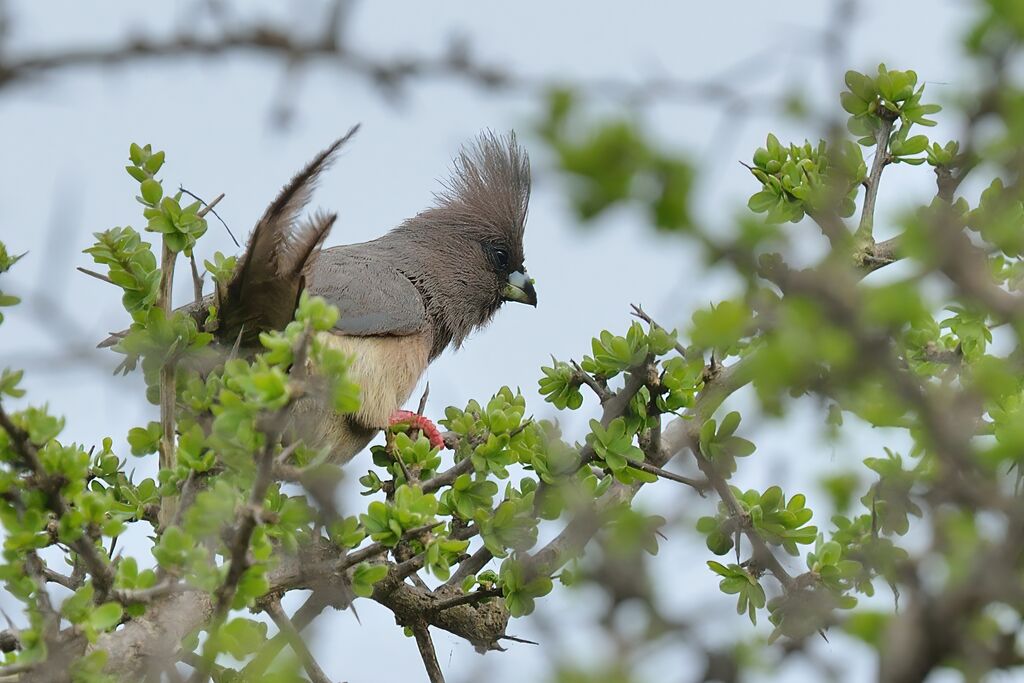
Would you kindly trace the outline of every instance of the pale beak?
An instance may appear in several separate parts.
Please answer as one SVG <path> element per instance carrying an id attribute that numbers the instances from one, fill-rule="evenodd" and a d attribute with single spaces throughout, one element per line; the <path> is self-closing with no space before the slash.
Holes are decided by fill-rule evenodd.
<path id="1" fill-rule="evenodd" d="M 502 293 L 503 300 L 508 301 L 512 301 L 526 304 L 537 307 L 537 295 L 534 286 L 534 282 L 525 271 L 517 271 L 509 274 L 507 283 Z"/>

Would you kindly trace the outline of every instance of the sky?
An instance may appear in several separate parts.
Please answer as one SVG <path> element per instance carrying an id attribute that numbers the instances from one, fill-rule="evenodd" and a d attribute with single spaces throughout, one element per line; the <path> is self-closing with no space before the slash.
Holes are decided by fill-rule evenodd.
<path id="1" fill-rule="evenodd" d="M 666 326 L 686 325 L 693 311 L 736 291 L 728 274 L 704 270 L 692 246 L 676 238 L 653 235 L 642 214 L 626 206 L 581 229 L 566 200 L 565 182 L 555 174 L 530 128 L 542 111 L 528 95 L 482 91 L 456 79 L 431 77 L 411 83 L 396 100 L 352 72 L 319 63 L 291 78 L 279 61 L 250 54 L 212 60 L 180 59 L 112 69 L 71 71 L 0 91 L 0 238 L 12 252 L 29 254 L 0 284 L 27 301 L 0 328 L 0 366 L 25 367 L 29 398 L 69 417 L 65 438 L 91 443 L 152 419 L 156 410 L 139 400 L 141 377 L 111 377 L 116 357 L 91 348 L 110 331 L 127 325 L 113 288 L 73 271 L 92 262 L 82 251 L 98 230 L 141 222 L 131 179 L 122 171 L 130 141 L 166 149 L 165 186 L 183 185 L 203 198 L 226 194 L 217 211 L 241 240 L 283 183 L 317 152 L 358 121 L 363 128 L 322 181 L 312 203 L 340 214 L 328 245 L 370 240 L 429 204 L 460 145 L 484 129 L 516 129 L 533 158 L 535 185 L 526 234 L 527 267 L 537 282 L 539 307 L 506 306 L 491 325 L 431 365 L 429 413 L 489 396 L 501 386 L 520 387 L 537 416 L 552 415 L 535 391 L 540 366 L 557 358 L 581 358 L 600 329 L 625 330 L 631 303 L 638 303 Z M 783 140 L 817 136 L 821 131 L 785 118 L 758 95 L 782 91 L 804 92 L 813 111 L 838 114 L 837 97 L 844 68 L 873 69 L 878 62 L 917 70 L 935 99 L 943 101 L 970 77 L 955 46 L 968 6 L 951 0 L 863 0 L 843 27 L 843 42 L 829 41 L 831 61 L 819 49 L 834 6 L 822 0 L 699 3 L 655 2 L 623 4 L 595 0 L 418 3 L 380 0 L 355 5 L 346 31 L 354 51 L 381 57 L 442 53 L 453 39 L 466 40 L 476 60 L 536 78 L 704 81 L 725 78 L 754 101 L 745 117 L 725 117 L 719 102 L 698 98 L 658 101 L 641 113 L 661 145 L 687 154 L 703 172 L 694 200 L 701 220 L 725 226 L 755 188 L 741 164 L 772 130 Z M 11 2 L 12 27 L 4 49 L 12 53 L 111 43 L 136 32 L 151 35 L 205 28 L 193 22 L 199 3 Z M 822 446 L 819 414 L 803 407 L 783 422 L 760 421 L 749 428 L 760 452 L 740 474 L 739 486 L 808 485 L 819 470 L 872 455 L 885 434 Z M 386 654 L 394 679 L 422 676 L 415 644 L 401 635 L 385 610 L 362 607 L 362 627 L 347 614 L 323 616 L 313 646 L 331 677 L 352 681 L 377 681 L 377 665 L 364 653 Z M 665 598 L 682 612 L 717 608 L 724 618 L 708 625 L 709 638 L 728 638 L 743 625 L 704 567 L 704 552 L 679 530 L 657 562 L 659 575 L 679 586 Z M 457 638 L 435 633 L 439 657 L 451 680 L 515 681 L 544 673 L 552 648 L 520 646 L 481 658 Z M 544 600 L 535 622 L 563 619 L 574 626 L 557 639 L 572 657 L 589 652 L 595 637 L 587 626 L 598 606 L 591 592 Z M 895 168 L 880 193 L 880 224 L 933 186 L 928 174 Z M 242 17 L 267 16 L 311 35 L 322 20 L 321 3 L 305 0 L 293 3 L 251 2 Z M 864 649 L 838 638 L 823 655 L 850 653 L 841 681 L 869 680 L 872 664 Z M 237 252 L 221 225 L 213 222 L 199 252 Z M 671 665 L 683 681 L 696 664 L 682 651 L 652 659 L 651 668 Z M 679 490 L 662 487 L 642 501 L 651 507 L 678 503 Z M 560 417 L 569 437 L 581 437 L 590 412 Z M 710 503 L 688 498 L 681 525 L 708 511 Z M 184 269 L 177 274 L 176 301 L 188 301 L 192 285 Z M 291 123 L 284 129 L 273 121 L 282 98 L 290 102 Z M 525 620 L 509 628 L 517 635 L 538 637 L 539 628 Z M 597 110 L 613 110 L 615 101 L 598 93 Z M 787 680 L 802 680 L 796 664 L 783 672 Z"/>

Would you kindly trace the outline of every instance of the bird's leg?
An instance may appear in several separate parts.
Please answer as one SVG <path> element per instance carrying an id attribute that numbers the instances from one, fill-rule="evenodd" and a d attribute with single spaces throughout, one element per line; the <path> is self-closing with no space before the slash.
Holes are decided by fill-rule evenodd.
<path id="1" fill-rule="evenodd" d="M 410 430 L 418 429 L 428 438 L 432 446 L 439 449 L 444 449 L 444 441 L 438 428 L 432 421 L 424 416 L 408 410 L 395 410 L 389 418 L 389 426 L 404 425 Z"/>

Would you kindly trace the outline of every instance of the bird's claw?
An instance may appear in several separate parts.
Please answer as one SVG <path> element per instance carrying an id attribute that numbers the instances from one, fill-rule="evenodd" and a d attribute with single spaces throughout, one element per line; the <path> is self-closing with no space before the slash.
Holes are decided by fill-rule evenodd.
<path id="1" fill-rule="evenodd" d="M 439 449 L 445 449 L 444 440 L 438 428 L 430 419 L 411 411 L 405 410 L 396 410 L 391 415 L 389 419 L 389 428 L 398 425 L 404 426 L 408 430 L 418 429 L 427 437 L 433 447 Z"/>

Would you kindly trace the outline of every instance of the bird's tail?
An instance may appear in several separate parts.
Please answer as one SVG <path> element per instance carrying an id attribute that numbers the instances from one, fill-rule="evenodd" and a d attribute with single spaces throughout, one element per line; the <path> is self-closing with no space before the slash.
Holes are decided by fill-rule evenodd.
<path id="1" fill-rule="evenodd" d="M 256 225 L 230 279 L 218 285 L 216 291 L 197 304 L 191 304 L 178 310 L 186 310 L 199 320 L 205 320 L 207 310 L 212 303 L 217 307 L 218 324 L 215 334 L 220 341 L 229 345 L 251 346 L 256 343 L 259 332 L 283 328 L 292 320 L 300 295 L 312 273 L 320 248 L 336 219 L 336 214 L 317 212 L 303 220 L 299 215 L 308 203 L 319 175 L 330 165 L 340 148 L 354 136 L 358 129 L 356 125 L 317 156 L 288 183 L 269 206 Z M 113 346 L 125 335 L 119 331 L 100 343 L 100 347 Z"/>
<path id="2" fill-rule="evenodd" d="M 255 226 L 245 252 L 239 261 L 231 279 L 218 288 L 215 295 L 218 319 L 217 337 L 228 343 L 235 343 L 240 339 L 243 346 L 254 344 L 260 331 L 283 328 L 292 320 L 299 296 L 306 285 L 323 242 L 336 220 L 336 214 L 316 213 L 304 220 L 299 220 L 299 214 L 309 201 L 319 175 L 329 166 L 338 151 L 359 129 L 355 126 L 316 157 L 284 187 Z"/>

